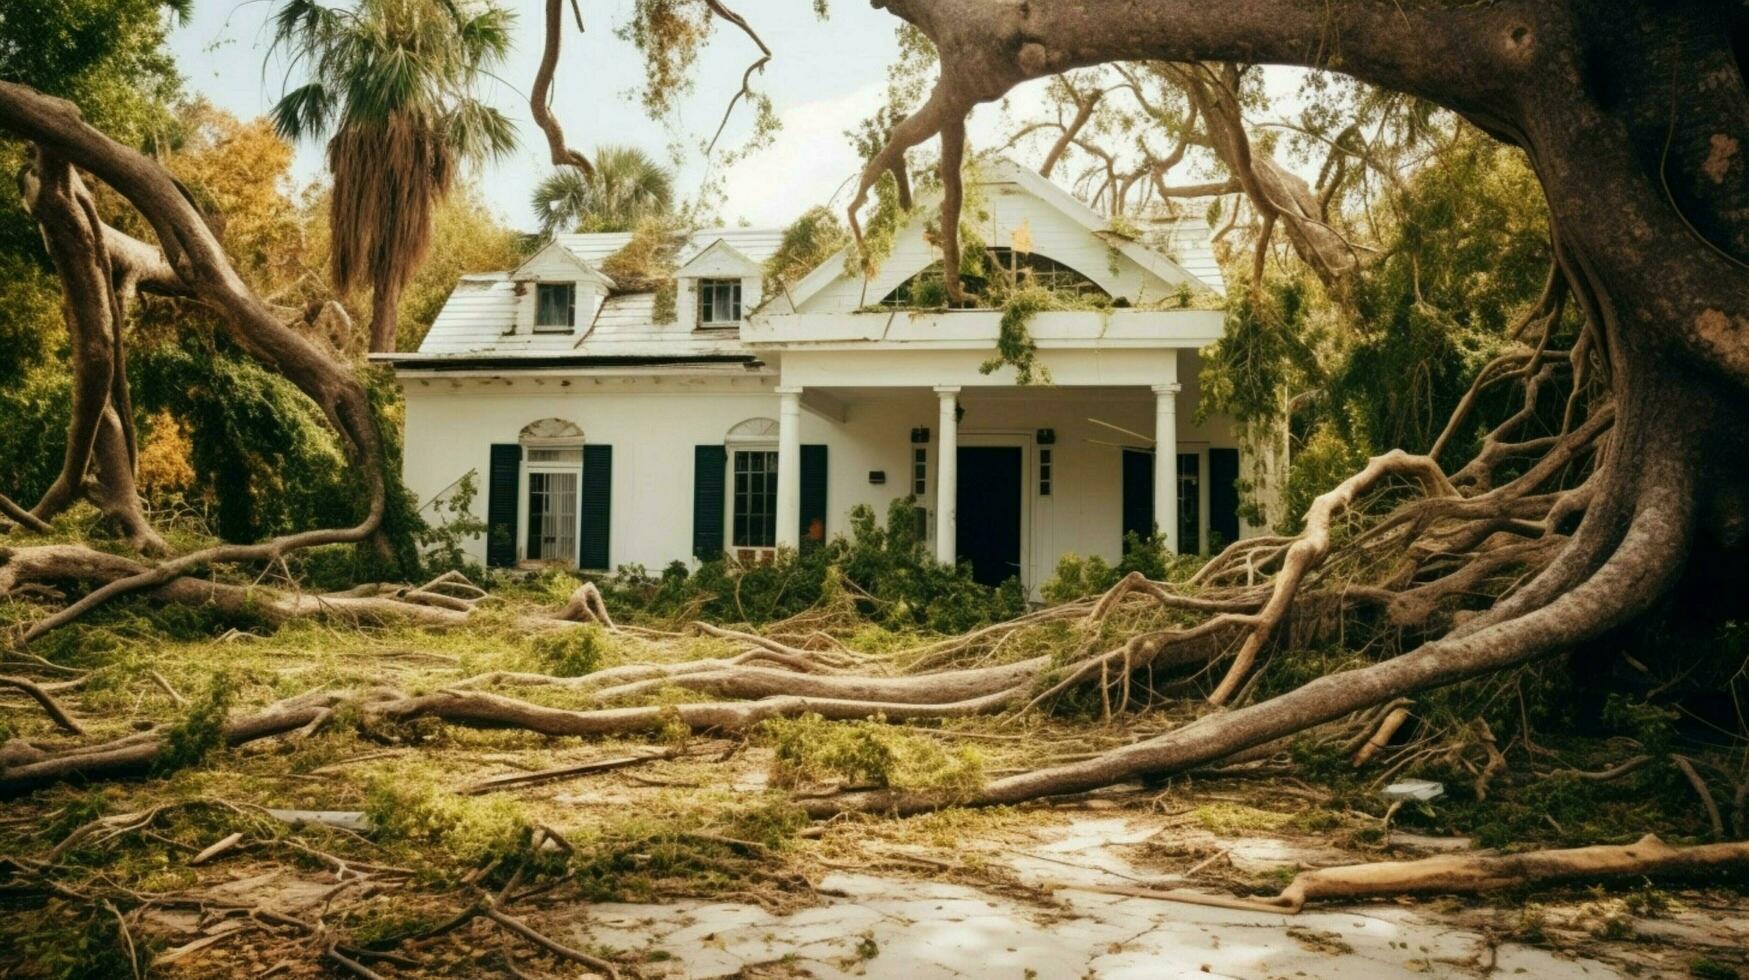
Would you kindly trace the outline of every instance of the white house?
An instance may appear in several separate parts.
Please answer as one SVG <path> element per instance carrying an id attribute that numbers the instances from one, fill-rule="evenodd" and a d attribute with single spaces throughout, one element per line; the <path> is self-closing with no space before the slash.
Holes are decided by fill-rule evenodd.
<path id="1" fill-rule="evenodd" d="M 655 292 L 622 292 L 600 267 L 629 241 L 629 234 L 563 234 L 514 271 L 463 277 L 417 352 L 389 355 L 406 395 L 405 483 L 425 507 L 435 506 L 470 472 L 479 477 L 478 515 L 492 529 L 473 554 L 493 566 L 557 561 L 597 570 L 734 554 L 746 560 L 845 532 L 852 507 L 867 505 L 883 516 L 893 499 L 913 494 L 927 515 L 929 544 L 939 560 L 969 562 L 978 579 L 993 583 L 1015 575 L 1035 589 L 1065 552 L 1119 559 L 1126 531 L 1159 528 L 1176 551 L 1203 551 L 1250 532 L 1237 514 L 1241 451 L 1228 419 L 1197 420 L 1199 349 L 1221 336 L 1220 279 L 1201 221 L 1161 227 L 1167 246 L 1150 248 L 1114 231 L 1108 221 L 1032 171 L 998 161 L 980 179 L 981 236 L 1001 258 L 1056 286 L 1108 296 L 1113 308 L 1038 313 L 1027 324 L 1050 383 L 1019 386 L 1012 367 L 981 373 L 997 342 L 1001 310 L 906 309 L 913 277 L 939 274 L 939 255 L 926 236 L 932 208 L 921 206 L 871 280 L 849 273 L 840 254 L 778 295 L 762 297 L 763 264 L 780 243 L 781 231 L 740 228 L 700 230 L 681 251 L 673 314 L 661 317 Z"/>

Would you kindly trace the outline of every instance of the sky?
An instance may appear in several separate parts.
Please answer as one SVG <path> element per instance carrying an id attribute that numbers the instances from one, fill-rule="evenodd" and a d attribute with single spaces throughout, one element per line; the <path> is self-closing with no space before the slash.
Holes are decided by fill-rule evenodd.
<path id="1" fill-rule="evenodd" d="M 861 162 L 843 134 L 882 103 L 888 65 L 897 57 L 896 18 L 860 0 L 834 0 L 828 20 L 817 19 L 808 0 L 744 0 L 740 7 L 776 55 L 755 84 L 770 95 L 783 126 L 772 145 L 724 170 L 724 223 L 782 226 L 814 204 L 844 201 Z M 644 75 L 638 51 L 614 32 L 629 19 L 634 0 L 582 0 L 587 29 L 581 36 L 568 26 L 555 81 L 554 106 L 570 144 L 587 152 L 599 143 L 633 144 L 665 160 L 675 143 L 688 148 L 677 174 L 683 195 L 692 196 L 706 171 L 696 142 L 713 131 L 755 50 L 741 33 L 719 26 L 696 66 L 697 87 L 670 122 L 650 120 L 634 94 Z M 171 35 L 171 44 L 190 89 L 244 119 L 265 114 L 288 86 L 283 61 L 269 60 L 274 0 L 196 0 L 192 17 Z M 491 206 L 513 226 L 534 227 L 528 193 L 551 169 L 546 142 L 528 114 L 526 92 L 539 64 L 543 18 L 540 0 L 506 0 L 518 13 L 513 53 L 479 95 L 506 113 L 518 125 L 519 147 L 509 158 L 486 165 L 474 180 Z M 298 147 L 293 177 L 301 184 L 322 177 L 322 147 L 308 142 Z M 996 139 L 1002 110 L 983 106 L 970 120 L 973 146 Z M 738 109 L 723 142 L 734 143 L 752 114 Z M 1039 101 L 1039 82 L 1015 98 Z"/>

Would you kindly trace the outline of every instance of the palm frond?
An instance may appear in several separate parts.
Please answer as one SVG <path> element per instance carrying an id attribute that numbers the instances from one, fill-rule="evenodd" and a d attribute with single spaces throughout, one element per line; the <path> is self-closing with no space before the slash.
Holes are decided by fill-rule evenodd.
<path id="1" fill-rule="evenodd" d="M 313 137 L 327 131 L 332 121 L 335 108 L 333 93 L 321 82 L 312 82 L 289 91 L 271 107 L 270 114 L 276 132 L 283 138 L 294 141 Z"/>
<path id="2" fill-rule="evenodd" d="M 498 110 L 470 97 L 457 103 L 444 118 L 443 127 L 450 148 L 457 158 L 464 160 L 499 159 L 511 153 L 516 145 L 515 127 L 511 120 Z"/>

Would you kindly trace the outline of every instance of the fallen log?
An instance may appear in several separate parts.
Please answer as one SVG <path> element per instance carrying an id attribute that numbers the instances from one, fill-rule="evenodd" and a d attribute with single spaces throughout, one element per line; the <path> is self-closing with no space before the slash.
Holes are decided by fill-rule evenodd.
<path id="1" fill-rule="evenodd" d="M 1277 896 L 1250 898 L 1203 893 L 1185 889 L 1162 890 L 1128 886 L 1074 885 L 1055 883 L 1055 887 L 1234 909 L 1297 914 L 1310 901 L 1437 894 L 1468 894 L 1567 881 L 1586 881 L 1623 876 L 1692 877 L 1730 869 L 1749 871 L 1749 841 L 1674 847 L 1650 833 L 1634 843 L 1527 852 L 1516 854 L 1448 854 L 1410 861 L 1380 862 L 1318 869 L 1300 873 Z"/>

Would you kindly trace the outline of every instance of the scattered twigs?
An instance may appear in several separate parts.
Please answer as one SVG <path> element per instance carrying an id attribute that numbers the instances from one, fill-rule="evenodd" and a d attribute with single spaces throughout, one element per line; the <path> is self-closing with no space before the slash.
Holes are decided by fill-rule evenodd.
<path id="1" fill-rule="evenodd" d="M 167 694 L 178 707 L 185 707 L 188 703 L 186 698 L 177 691 L 163 675 L 155 670 L 148 672 L 153 681 Z"/>
<path id="2" fill-rule="evenodd" d="M 383 975 L 363 965 L 340 951 L 338 944 L 329 944 L 324 951 L 324 956 L 349 973 L 363 980 L 385 980 Z"/>
<path id="3" fill-rule="evenodd" d="M 554 955 L 583 965 L 616 980 L 619 975 L 617 968 L 609 961 L 558 942 L 537 931 L 520 920 L 501 911 L 492 897 L 483 895 L 478 912 L 505 928 Z"/>
<path id="4" fill-rule="evenodd" d="M 676 757 L 680 752 L 676 746 L 664 750 L 591 761 L 579 764 L 526 773 L 519 773 L 489 778 L 469 785 L 456 791 L 463 795 L 476 795 L 508 789 L 541 784 L 597 773 L 610 771 Z"/>
<path id="5" fill-rule="evenodd" d="M 190 866 L 198 866 L 208 862 L 236 848 L 242 841 L 244 835 L 240 832 L 233 832 L 201 851 L 189 860 Z"/>
<path id="6" fill-rule="evenodd" d="M 1355 768 L 1363 767 L 1381 750 L 1382 750 L 1411 715 L 1408 706 L 1399 706 L 1388 712 L 1375 731 L 1353 755 L 1352 763 Z"/>

